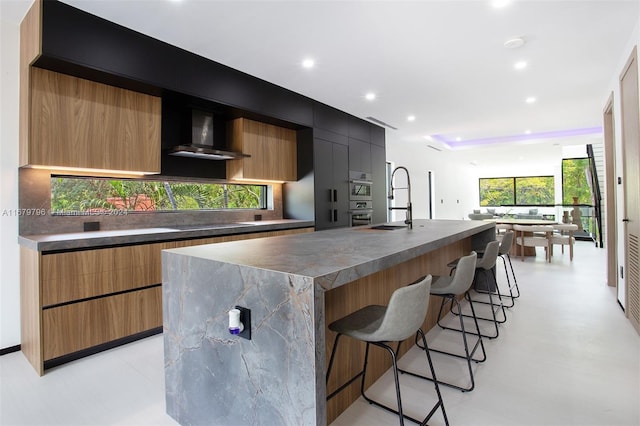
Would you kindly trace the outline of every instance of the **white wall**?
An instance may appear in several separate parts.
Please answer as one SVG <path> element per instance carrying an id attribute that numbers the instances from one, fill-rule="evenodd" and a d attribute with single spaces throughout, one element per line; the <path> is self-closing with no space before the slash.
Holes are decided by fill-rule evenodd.
<path id="1" fill-rule="evenodd" d="M 14 21 L 8 21 L 5 17 L 5 2 L 0 0 L 0 151 L 0 227 L 0 349 L 6 348 L 20 344 L 19 283 L 19 247 L 17 243 L 18 227 L 17 217 L 11 214 L 18 209 L 18 132 L 19 74 L 19 25 Z"/>
<path id="2" fill-rule="evenodd" d="M 424 219 L 429 217 L 429 201 L 428 172 L 432 171 L 435 190 L 434 219 L 464 219 L 472 209 L 472 205 L 477 204 L 477 198 L 469 186 L 460 185 L 460 182 L 469 182 L 472 178 L 468 167 L 456 163 L 454 158 L 451 158 L 448 152 L 438 152 L 428 147 L 426 143 L 410 143 L 394 140 L 392 132 L 387 131 L 386 159 L 395 166 L 406 166 L 410 173 L 412 188 L 413 219 Z M 395 202 L 395 206 L 404 206 L 406 202 L 406 191 L 397 191 Z M 404 213 L 400 212 L 396 214 L 396 220 L 404 220 Z M 404 182 L 404 176 L 397 175 L 400 183 Z"/>

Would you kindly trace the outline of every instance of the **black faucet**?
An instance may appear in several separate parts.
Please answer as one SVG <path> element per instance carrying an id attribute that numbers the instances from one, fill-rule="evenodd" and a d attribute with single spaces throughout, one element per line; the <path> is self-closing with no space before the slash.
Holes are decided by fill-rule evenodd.
<path id="1" fill-rule="evenodd" d="M 412 214 L 411 191 L 411 187 L 409 173 L 406 167 L 400 166 L 394 169 L 391 175 L 389 192 L 388 199 L 393 200 L 394 198 L 394 191 L 400 189 L 407 189 L 408 198 L 407 207 L 389 207 L 389 210 L 406 210 L 406 218 L 404 223 L 409 225 L 410 229 L 412 229 Z M 396 172 L 401 169 L 406 173 L 407 185 L 406 187 L 398 188 L 394 188 L 394 177 Z"/>

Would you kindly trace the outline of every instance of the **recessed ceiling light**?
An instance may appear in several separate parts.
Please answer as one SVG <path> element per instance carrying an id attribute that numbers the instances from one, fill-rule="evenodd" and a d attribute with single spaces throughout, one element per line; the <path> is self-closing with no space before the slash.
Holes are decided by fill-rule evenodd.
<path id="1" fill-rule="evenodd" d="M 515 37 L 505 41 L 504 46 L 505 48 L 512 49 L 518 48 L 524 45 L 526 43 L 525 42 L 524 38 L 520 37 Z"/>
<path id="2" fill-rule="evenodd" d="M 416 117 L 414 115 L 410 115 L 407 117 L 407 121 L 413 122 L 414 120 L 415 122 Z"/>
<path id="3" fill-rule="evenodd" d="M 536 98 L 534 97 L 530 97 L 526 98 L 525 102 L 529 104 L 531 104 L 536 102 Z"/>
<path id="4" fill-rule="evenodd" d="M 302 66 L 305 68 L 309 69 L 314 67 L 315 63 L 315 61 L 311 58 L 307 58 L 302 61 Z"/>
<path id="5" fill-rule="evenodd" d="M 376 94 L 372 92 L 370 92 L 365 95 L 365 99 L 369 101 L 372 101 L 376 99 Z"/>
<path id="6" fill-rule="evenodd" d="M 523 61 L 519 61 L 514 64 L 514 68 L 517 70 L 521 70 L 526 68 L 527 66 L 527 62 Z"/>
<path id="7" fill-rule="evenodd" d="M 507 6 L 510 4 L 510 0 L 492 0 L 491 2 L 491 6 L 495 8 L 502 8 Z"/>

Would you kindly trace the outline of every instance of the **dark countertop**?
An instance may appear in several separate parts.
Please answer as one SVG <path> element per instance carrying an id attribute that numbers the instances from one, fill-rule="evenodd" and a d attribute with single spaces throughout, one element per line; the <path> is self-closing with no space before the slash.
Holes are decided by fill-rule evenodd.
<path id="1" fill-rule="evenodd" d="M 308 277 L 314 280 L 324 289 L 331 289 L 372 273 L 379 271 L 495 227 L 494 222 L 449 220 L 414 220 L 413 229 L 403 228 L 391 230 L 375 229 L 371 226 L 347 228 L 269 239 L 240 241 L 167 250 L 173 253 L 236 265 L 242 268 L 256 268 Z M 401 221 L 393 225 L 402 225 Z M 481 243 L 483 249 L 486 240 Z"/>
<path id="2" fill-rule="evenodd" d="M 159 242 L 166 241 L 202 238 L 229 235 L 311 227 L 315 226 L 313 221 L 283 219 L 223 224 L 201 225 L 189 225 L 183 226 L 113 230 L 55 234 L 46 234 L 18 236 L 18 241 L 21 246 L 34 250 L 43 252 L 50 251 L 98 248 L 108 246 Z"/>

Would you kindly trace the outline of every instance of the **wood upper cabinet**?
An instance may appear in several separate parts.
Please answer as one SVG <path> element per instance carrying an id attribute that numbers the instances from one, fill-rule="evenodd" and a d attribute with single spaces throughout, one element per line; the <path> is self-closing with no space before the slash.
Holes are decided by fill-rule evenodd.
<path id="1" fill-rule="evenodd" d="M 227 161 L 227 179 L 253 180 L 297 181 L 297 162 L 296 131 L 294 130 L 280 127 L 243 118 L 239 118 L 229 122 L 228 127 L 229 148 L 252 156 L 246 158 Z"/>
<path id="2" fill-rule="evenodd" d="M 159 98 L 30 66 L 27 126 L 28 136 L 21 141 L 27 144 L 26 149 L 21 149 L 20 165 L 35 165 L 51 167 L 69 167 L 160 173 L 160 154 L 161 102 Z"/>

